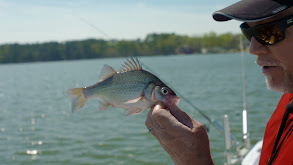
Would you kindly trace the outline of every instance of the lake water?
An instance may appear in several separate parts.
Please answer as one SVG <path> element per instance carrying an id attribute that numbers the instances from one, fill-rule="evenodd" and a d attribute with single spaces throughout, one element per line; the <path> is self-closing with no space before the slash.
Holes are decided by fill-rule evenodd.
<path id="1" fill-rule="evenodd" d="M 88 102 L 80 112 L 72 114 L 70 102 L 62 93 L 65 89 L 92 85 L 96 82 L 103 65 L 108 64 L 117 70 L 126 58 L 111 58 L 109 59 L 101 59 L 37 63 L 13 64 L 0 65 L 0 156 L 1 164 L 10 165 L 20 164 L 35 165 L 45 164 L 60 165 L 88 165 L 92 164 L 123 165 L 172 165 L 172 161 L 156 140 L 148 131 L 145 125 L 146 111 L 138 115 L 125 117 L 126 109 L 112 108 L 102 112 L 97 111 L 97 101 L 93 99 Z M 146 57 L 139 57 L 140 61 L 149 68 L 168 85 L 188 99 L 211 118 L 222 124 L 224 114 L 229 114 L 230 126 L 233 135 L 242 143 L 241 137 L 242 127 L 242 99 L 241 56 L 237 54 L 227 54 L 229 55 L 168 56 Z M 267 89 L 261 72 L 261 68 L 254 63 L 255 56 L 245 54 L 245 65 L 247 89 L 247 104 L 250 136 L 253 144 L 262 138 L 265 125 L 276 105 L 281 94 Z M 181 100 L 178 106 L 191 116 L 209 127 L 209 133 L 211 152 L 215 164 L 223 164 L 225 160 L 224 153 L 224 137 L 185 101 Z"/>

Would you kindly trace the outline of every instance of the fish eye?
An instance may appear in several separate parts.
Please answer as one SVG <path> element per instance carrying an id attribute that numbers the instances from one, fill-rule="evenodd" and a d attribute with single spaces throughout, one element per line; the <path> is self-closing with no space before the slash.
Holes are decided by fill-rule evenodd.
<path id="1" fill-rule="evenodd" d="M 161 88 L 161 92 L 163 95 L 167 95 L 169 93 L 169 89 L 165 87 L 163 87 Z"/>

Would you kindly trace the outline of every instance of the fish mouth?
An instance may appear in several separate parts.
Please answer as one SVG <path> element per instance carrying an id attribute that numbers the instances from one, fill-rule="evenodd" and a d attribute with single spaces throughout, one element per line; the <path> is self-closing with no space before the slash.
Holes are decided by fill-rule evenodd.
<path id="1" fill-rule="evenodd" d="M 174 100 L 174 104 L 177 106 L 181 99 L 178 97 L 177 96 Z"/>
<path id="2" fill-rule="evenodd" d="M 167 106 L 170 107 L 173 105 L 176 105 L 177 106 L 180 101 L 180 98 L 177 96 L 174 97 L 167 101 Z"/>

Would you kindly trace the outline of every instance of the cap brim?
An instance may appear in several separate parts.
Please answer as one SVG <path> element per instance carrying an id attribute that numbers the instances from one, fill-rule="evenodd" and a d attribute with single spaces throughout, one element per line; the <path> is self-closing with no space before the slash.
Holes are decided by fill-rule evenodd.
<path id="1" fill-rule="evenodd" d="M 271 17 L 289 8 L 290 7 L 289 5 L 281 4 L 273 0 L 242 0 L 238 2 L 221 10 L 214 12 L 213 15 L 214 20 L 219 21 L 227 21 L 233 19 L 238 20 L 244 22 L 254 22 L 263 20 Z"/>

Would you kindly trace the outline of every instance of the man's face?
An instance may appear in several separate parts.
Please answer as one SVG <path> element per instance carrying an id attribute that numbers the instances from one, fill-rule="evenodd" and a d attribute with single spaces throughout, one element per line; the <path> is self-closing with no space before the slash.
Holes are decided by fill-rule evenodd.
<path id="1" fill-rule="evenodd" d="M 287 27 L 285 35 L 285 39 L 273 45 L 262 45 L 252 37 L 250 45 L 250 53 L 257 56 L 256 63 L 262 67 L 263 74 L 265 75 L 268 88 L 276 91 L 287 92 L 293 93 L 293 26 L 292 26 L 288 28 Z M 281 15 L 276 16 L 266 20 L 257 22 L 246 23 L 251 27 L 261 24 L 277 20 L 279 19 L 293 14 L 293 7 Z"/>

